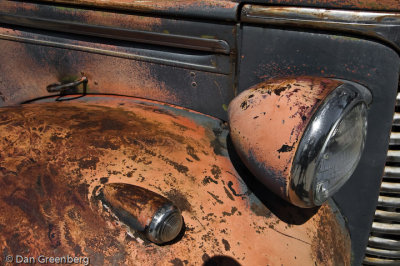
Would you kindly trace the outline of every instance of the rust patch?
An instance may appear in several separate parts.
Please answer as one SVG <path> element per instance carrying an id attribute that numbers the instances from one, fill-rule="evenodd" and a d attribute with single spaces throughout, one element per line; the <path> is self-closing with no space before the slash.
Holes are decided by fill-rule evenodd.
<path id="1" fill-rule="evenodd" d="M 192 212 L 191 211 L 191 207 L 189 202 L 186 198 L 186 196 L 179 191 L 175 189 L 173 189 L 166 193 L 165 192 L 166 197 L 170 200 L 182 211 Z"/>
<path id="2" fill-rule="evenodd" d="M 80 160 L 79 165 L 80 168 L 83 169 L 91 169 L 95 170 L 96 168 L 96 166 L 99 161 L 100 160 L 96 157 L 95 157 L 88 159 L 84 159 Z"/>
<path id="3" fill-rule="evenodd" d="M 195 151 L 193 147 L 189 146 L 188 145 L 186 149 L 189 156 L 190 155 L 194 160 L 199 161 L 199 157 L 197 156 Z"/>
<path id="4" fill-rule="evenodd" d="M 314 237 L 312 243 L 312 254 L 317 263 L 323 265 L 348 265 L 350 260 L 350 253 L 346 252 L 351 248 L 350 246 L 349 235 L 344 231 L 342 227 L 337 225 L 338 221 L 335 218 L 335 213 L 323 206 L 319 217 L 317 222 L 319 227 L 323 227 L 327 230 L 319 231 Z M 332 251 L 334 250 L 338 251 L 335 255 Z"/>
<path id="5" fill-rule="evenodd" d="M 225 251 L 229 251 L 230 249 L 230 245 L 228 241 L 224 239 L 222 239 L 222 242 L 224 246 L 225 250 Z"/>
<path id="6" fill-rule="evenodd" d="M 289 146 L 285 144 L 278 150 L 277 151 L 278 153 L 285 152 L 289 152 L 293 150 L 293 146 Z"/>

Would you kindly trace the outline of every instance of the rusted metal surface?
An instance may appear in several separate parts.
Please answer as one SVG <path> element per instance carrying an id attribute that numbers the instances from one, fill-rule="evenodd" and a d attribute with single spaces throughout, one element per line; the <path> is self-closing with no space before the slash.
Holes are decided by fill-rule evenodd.
<path id="1" fill-rule="evenodd" d="M 290 192 L 289 187 L 293 160 L 300 140 L 311 118 L 323 99 L 334 89 L 339 86 L 342 82 L 329 79 L 310 77 L 299 77 L 295 78 L 273 80 L 258 84 L 240 94 L 230 103 L 228 111 L 232 140 L 241 158 L 256 177 L 273 191 L 283 198 L 297 204 Z"/>
<path id="2" fill-rule="evenodd" d="M 157 30 L 158 26 L 162 24 L 162 19 L 158 17 L 134 15 L 119 13 L 104 10 L 102 11 L 97 10 L 97 11 L 86 9 L 70 8 L 66 7 L 42 5 L 37 3 L 6 1 L 0 1 L 1 13 L 5 13 L 15 15 L 25 15 L 23 16 L 36 15 L 45 18 L 57 20 L 71 20 L 77 23 L 81 23 L 95 25 L 107 26 L 112 27 L 117 25 L 122 28 L 134 28 L 138 30 L 149 31 Z"/>
<path id="3" fill-rule="evenodd" d="M 167 0 L 162 1 L 152 0 L 148 1 L 132 0 L 105 1 L 97 0 L 41 0 L 45 2 L 67 4 L 114 9 L 125 10 L 148 13 L 171 14 L 175 16 L 189 16 L 201 18 L 213 18 L 225 20 L 236 20 L 236 15 L 239 4 L 238 2 L 226 0 L 179 0 L 175 1 Z"/>
<path id="4" fill-rule="evenodd" d="M 64 8 L 34 3 L 18 3 L 7 1 L 0 2 L 0 22 L 15 25 L 57 31 L 118 40 L 130 41 L 151 44 L 206 51 L 229 54 L 230 48 L 226 41 L 218 39 L 209 32 L 207 38 L 205 38 L 201 28 L 198 29 L 191 34 L 185 35 L 175 33 L 176 20 L 170 19 L 162 19 L 158 17 L 123 14 L 110 11 L 106 11 Z"/>
<path id="5" fill-rule="evenodd" d="M 76 80 L 83 75 L 88 78 L 87 89 L 87 94 L 98 93 L 122 95 L 139 97 L 178 105 L 218 117 L 225 118 L 226 114 L 224 107 L 233 96 L 233 74 L 231 74 L 230 57 L 225 55 L 216 55 L 211 53 L 163 50 L 147 47 L 101 41 L 95 42 L 84 39 L 73 39 L 40 33 L 35 33 L 17 30 L 10 28 L 0 28 L 0 49 L 4 57 L 12 60 L 0 60 L 0 106 L 16 104 L 49 95 L 45 87 L 56 82 L 66 83 Z M 80 90 L 72 90 L 72 93 L 83 92 Z M 210 96 L 213 100 L 210 106 Z"/>
<path id="6" fill-rule="evenodd" d="M 234 93 L 234 61 L 236 57 L 236 25 L 227 23 L 215 23 L 215 21 L 183 20 L 174 16 L 162 17 L 158 14 L 146 14 L 134 12 L 123 12 L 117 10 L 85 7 L 53 5 L 43 2 L 0 1 L 0 22 L 4 23 L 0 29 L 0 45 L 4 58 L 12 58 L 12 60 L 0 60 L 0 106 L 16 104 L 49 95 L 45 89 L 48 84 L 70 82 L 84 75 L 88 77 L 87 94 L 100 93 L 131 96 L 171 103 L 212 115 L 226 120 L 226 108 Z M 73 94 L 82 90 L 72 90 Z"/>
<path id="7" fill-rule="evenodd" d="M 342 218 L 332 202 L 310 212 L 292 207 L 279 199 L 266 202 L 260 200 L 239 175 L 228 156 L 226 137 L 228 133 L 226 126 L 219 120 L 186 110 L 152 102 L 118 97 L 86 97 L 74 101 L 56 102 L 48 100 L 19 107 L 0 108 L 0 185 L 2 189 L 0 200 L 0 247 L 3 255 L 44 256 L 88 256 L 92 265 L 124 264 L 129 265 L 189 265 L 214 262 L 239 263 L 244 265 L 289 264 L 304 265 L 350 265 L 350 240 Z M 175 243 L 161 247 L 148 242 L 116 220 L 97 198 L 102 188 L 110 183 L 122 183 L 136 185 L 165 196 L 181 209 L 185 225 L 185 232 Z M 278 209 L 268 209 L 264 203 L 280 205 Z M 262 190 L 262 195 L 269 195 L 268 190 Z M 302 217 L 297 223 L 295 217 Z"/>

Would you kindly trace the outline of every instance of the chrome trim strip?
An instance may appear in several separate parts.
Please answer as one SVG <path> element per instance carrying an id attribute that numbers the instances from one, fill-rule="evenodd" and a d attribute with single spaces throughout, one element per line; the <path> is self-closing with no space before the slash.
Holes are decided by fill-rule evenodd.
<path id="1" fill-rule="evenodd" d="M 187 36 L 160 33 L 109 27 L 64 21 L 60 21 L 48 19 L 43 19 L 34 17 L 20 16 L 5 14 L 0 13 L 0 22 L 3 23 L 33 28 L 78 34 L 87 35 L 104 38 L 115 39 L 126 41 L 131 41 L 172 47 L 226 54 L 230 54 L 230 48 L 228 43 L 223 40 L 210 39 Z"/>
<path id="2" fill-rule="evenodd" d="M 390 211 L 376 210 L 375 214 L 375 218 L 377 219 L 389 221 L 399 221 L 400 223 L 400 213 L 394 211 Z"/>
<path id="3" fill-rule="evenodd" d="M 387 158 L 387 162 L 400 162 L 400 150 L 388 150 Z"/>
<path id="4" fill-rule="evenodd" d="M 368 245 L 372 246 L 372 247 L 389 249 L 390 250 L 400 250 L 400 241 L 396 240 L 388 239 L 380 237 L 370 236 L 369 238 Z"/>
<path id="5" fill-rule="evenodd" d="M 400 132 L 391 132 L 390 137 L 389 145 L 400 145 Z"/>
<path id="6" fill-rule="evenodd" d="M 400 169 L 399 167 L 385 166 L 384 171 L 384 178 L 395 179 L 400 179 Z"/>
<path id="7" fill-rule="evenodd" d="M 394 115 L 393 124 L 395 126 L 400 126 L 400 113 L 396 112 Z"/>
<path id="8" fill-rule="evenodd" d="M 400 27 L 400 14 L 388 12 L 372 12 L 348 10 L 342 10 L 315 8 L 283 7 L 269 7 L 249 4 L 243 6 L 241 14 L 241 22 L 264 24 L 269 25 L 291 27 L 315 29 L 337 32 L 345 32 L 364 36 L 384 42 L 400 53 L 400 37 L 397 33 Z"/>
<path id="9" fill-rule="evenodd" d="M 370 257 L 366 256 L 364 259 L 363 264 L 370 265 L 377 265 L 394 266 L 398 266 L 400 262 L 400 260 L 394 260 L 378 258 Z"/>
<path id="10" fill-rule="evenodd" d="M 392 224 L 376 222 L 373 222 L 371 230 L 373 232 L 379 233 L 396 235 L 400 235 L 400 224 Z"/>
<path id="11" fill-rule="evenodd" d="M 389 207 L 396 207 L 396 208 L 400 207 L 400 198 L 396 197 L 383 196 L 379 196 L 378 201 L 378 206 Z M 400 230 L 400 227 L 399 228 Z"/>
<path id="12" fill-rule="evenodd" d="M 367 247 L 366 252 L 366 253 L 370 255 L 386 257 L 395 258 L 400 258 L 400 251 L 394 250 L 377 249 L 375 248 Z"/>
<path id="13" fill-rule="evenodd" d="M 381 192 L 396 193 L 400 193 L 400 183 L 386 182 L 382 182 L 381 187 Z"/>

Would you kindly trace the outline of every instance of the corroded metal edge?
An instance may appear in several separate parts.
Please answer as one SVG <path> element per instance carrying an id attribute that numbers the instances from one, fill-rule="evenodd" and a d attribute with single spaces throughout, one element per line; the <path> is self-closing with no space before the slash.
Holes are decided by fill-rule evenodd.
<path id="1" fill-rule="evenodd" d="M 343 10 L 316 8 L 298 7 L 280 7 L 253 5 L 244 5 L 241 11 L 241 22 L 301 28 L 306 28 L 330 31 L 334 33 L 349 33 L 374 39 L 385 43 L 390 46 L 398 52 L 400 52 L 400 38 L 397 33 L 400 28 L 400 14 L 393 12 L 358 11 L 350 10 Z"/>

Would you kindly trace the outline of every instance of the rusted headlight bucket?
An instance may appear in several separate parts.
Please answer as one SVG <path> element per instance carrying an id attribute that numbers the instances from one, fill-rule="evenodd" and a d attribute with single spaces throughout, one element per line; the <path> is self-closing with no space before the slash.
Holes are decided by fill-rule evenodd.
<path id="1" fill-rule="evenodd" d="M 255 176 L 274 192 L 294 204 L 301 207 L 311 207 L 323 204 L 328 198 L 338 191 L 343 184 L 348 180 L 356 168 L 363 150 L 367 132 L 367 107 L 372 98 L 371 93 L 361 85 L 349 82 L 319 78 L 304 77 L 300 78 L 270 81 L 256 86 L 242 93 L 233 100 L 229 107 L 229 115 L 232 141 L 240 157 Z"/>

